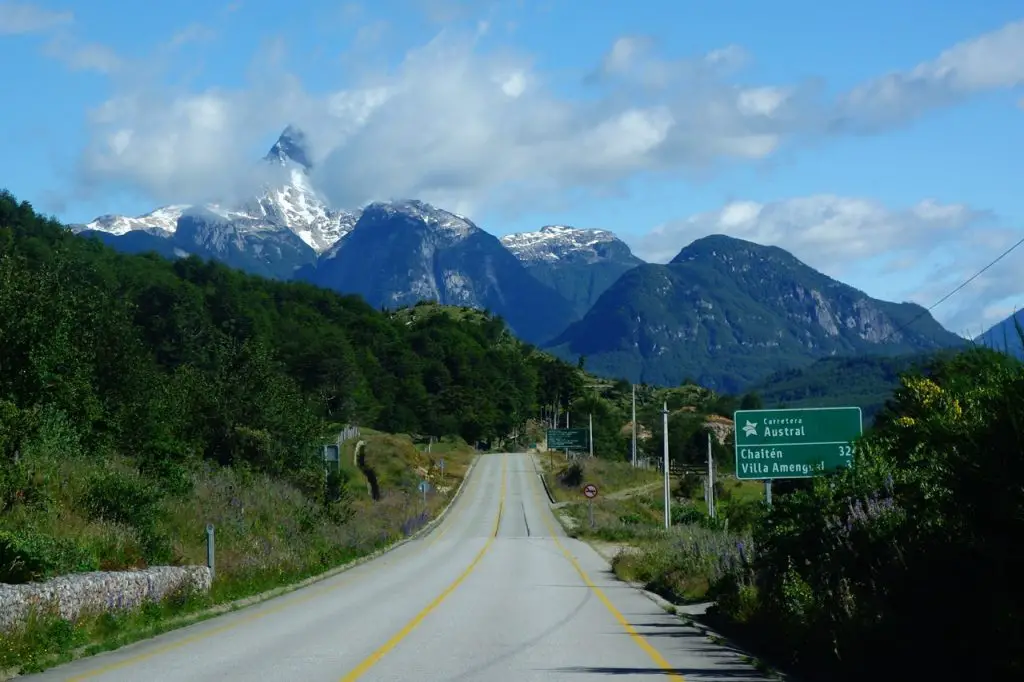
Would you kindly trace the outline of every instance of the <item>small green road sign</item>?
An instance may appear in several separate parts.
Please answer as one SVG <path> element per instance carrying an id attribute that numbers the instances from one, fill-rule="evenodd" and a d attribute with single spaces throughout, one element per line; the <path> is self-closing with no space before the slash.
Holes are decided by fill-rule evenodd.
<path id="1" fill-rule="evenodd" d="M 734 412 L 736 472 L 737 478 L 747 480 L 761 480 L 791 478 L 805 478 L 851 466 L 852 460 L 852 441 L 862 434 L 862 415 L 859 407 L 836 407 L 832 408 L 781 409 L 769 410 L 742 410 Z"/>
<path id="2" fill-rule="evenodd" d="M 588 429 L 584 428 L 571 428 L 567 429 L 548 429 L 547 434 L 547 449 L 565 449 L 581 451 L 588 449 Z"/>

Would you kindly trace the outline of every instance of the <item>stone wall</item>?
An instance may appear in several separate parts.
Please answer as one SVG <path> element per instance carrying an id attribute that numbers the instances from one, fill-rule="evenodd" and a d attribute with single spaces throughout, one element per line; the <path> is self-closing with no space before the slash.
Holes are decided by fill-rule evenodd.
<path id="1" fill-rule="evenodd" d="M 49 605 L 56 608 L 62 618 L 73 620 L 85 612 L 131 609 L 147 601 L 158 601 L 182 587 L 205 592 L 209 590 L 211 583 L 210 569 L 205 566 L 168 567 L 162 566 L 133 571 L 95 572 L 66 575 L 45 582 L 19 585 L 0 584 L 0 630 L 7 630 L 24 622 L 31 607 L 45 608 Z"/>

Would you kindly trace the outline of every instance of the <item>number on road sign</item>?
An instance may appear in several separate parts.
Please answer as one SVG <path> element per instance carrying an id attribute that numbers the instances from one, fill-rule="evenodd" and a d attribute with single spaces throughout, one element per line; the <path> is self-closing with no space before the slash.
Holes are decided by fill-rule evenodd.
<path id="1" fill-rule="evenodd" d="M 583 487 L 583 492 L 585 496 L 591 499 L 597 496 L 598 490 L 595 484 L 588 484 Z"/>

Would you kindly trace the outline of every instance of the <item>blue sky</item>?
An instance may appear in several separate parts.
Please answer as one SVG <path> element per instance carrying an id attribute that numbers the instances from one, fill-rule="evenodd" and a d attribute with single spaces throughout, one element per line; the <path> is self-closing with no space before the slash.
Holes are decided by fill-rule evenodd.
<path id="1" fill-rule="evenodd" d="M 132 4 L 103 0 L 30 3 L 0 1 L 0 56 L 8 92 L 18 93 L 0 115 L 0 186 L 71 223 L 106 213 L 140 214 L 166 203 L 221 201 L 249 191 L 250 167 L 289 121 L 302 126 L 317 147 L 316 185 L 337 207 L 355 207 L 371 200 L 414 196 L 465 213 L 496 235 L 557 223 L 611 229 L 648 260 L 665 261 L 692 239 L 715 231 L 782 246 L 813 266 L 879 297 L 930 304 L 1024 234 L 1024 192 L 1020 191 L 1024 137 L 1024 12 L 1018 2 L 731 2 L 531 0 L 380 0 L 362 3 L 257 1 Z M 1024 247 L 934 312 L 954 332 L 978 331 L 1024 301 Z"/>

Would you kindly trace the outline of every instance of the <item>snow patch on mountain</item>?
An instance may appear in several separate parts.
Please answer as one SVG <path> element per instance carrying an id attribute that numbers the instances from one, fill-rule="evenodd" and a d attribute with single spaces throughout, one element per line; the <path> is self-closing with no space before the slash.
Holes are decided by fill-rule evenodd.
<path id="1" fill-rule="evenodd" d="M 363 214 L 381 219 L 388 219 L 398 216 L 421 222 L 440 235 L 456 240 L 463 239 L 481 230 L 472 221 L 465 217 L 433 206 L 427 203 L 417 200 L 403 200 L 387 202 L 375 202 L 370 204 L 363 209 Z"/>
<path id="2" fill-rule="evenodd" d="M 620 241 L 612 232 L 598 229 L 577 228 L 569 226 L 550 225 L 542 227 L 539 231 L 510 234 L 500 238 L 501 244 L 523 262 L 558 262 L 570 255 L 585 253 L 598 257 L 595 248 L 601 245 Z"/>
<path id="3" fill-rule="evenodd" d="M 104 232 L 114 235 L 122 235 L 135 230 L 148 231 L 152 233 L 165 233 L 169 235 L 175 232 L 178 219 L 190 207 L 186 205 L 169 205 L 139 216 L 131 217 L 110 214 L 101 216 L 84 225 L 71 226 L 74 231 L 92 230 Z"/>

